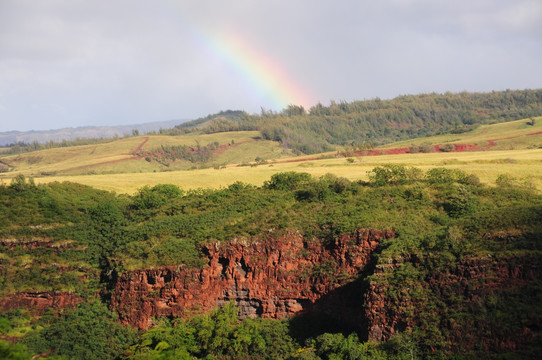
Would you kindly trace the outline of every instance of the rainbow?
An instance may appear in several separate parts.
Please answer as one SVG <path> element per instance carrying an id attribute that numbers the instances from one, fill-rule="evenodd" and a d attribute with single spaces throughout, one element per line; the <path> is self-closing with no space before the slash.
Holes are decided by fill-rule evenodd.
<path id="1" fill-rule="evenodd" d="M 242 41 L 240 37 L 230 36 L 226 38 L 219 38 L 212 39 L 211 45 L 214 53 L 219 57 L 225 61 L 240 74 L 246 83 L 263 98 L 269 98 L 276 109 L 280 110 L 291 104 L 302 105 L 307 108 L 315 103 L 312 96 L 304 89 L 297 84 L 294 80 L 283 68 L 280 64 L 272 58 L 257 51 L 246 43 Z"/>
<path id="2" fill-rule="evenodd" d="M 226 63 L 237 74 L 254 94 L 256 98 L 261 99 L 264 103 L 269 104 L 276 110 L 281 110 L 290 105 L 302 105 L 307 109 L 317 102 L 311 93 L 297 83 L 294 78 L 287 73 L 281 64 L 274 60 L 270 55 L 259 52 L 240 36 L 236 34 L 214 36 L 204 31 L 187 19 L 182 14 L 177 14 L 182 22 L 184 27 L 198 46 L 203 48 L 214 57 Z M 174 1 L 169 4 L 179 5 Z"/>

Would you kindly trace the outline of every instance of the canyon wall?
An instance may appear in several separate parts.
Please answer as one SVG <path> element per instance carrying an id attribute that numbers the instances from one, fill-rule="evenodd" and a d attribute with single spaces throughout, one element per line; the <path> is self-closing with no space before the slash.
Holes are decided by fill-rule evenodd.
<path id="1" fill-rule="evenodd" d="M 537 298 L 533 294 L 538 288 L 537 282 L 540 278 L 542 271 L 542 264 L 538 255 L 512 254 L 506 256 L 494 257 L 488 256 L 466 257 L 453 266 L 445 268 L 440 271 L 430 271 L 421 281 L 408 283 L 393 294 L 388 290 L 392 287 L 385 278 L 402 265 L 401 260 L 377 265 L 374 272 L 376 280 L 372 280 L 363 300 L 367 324 L 368 340 L 379 342 L 387 340 L 396 334 L 422 324 L 427 327 L 433 326 L 444 334 L 450 348 L 461 352 L 474 350 L 496 352 L 516 351 L 539 338 L 542 325 L 539 313 L 521 313 L 524 306 Z M 415 266 L 425 266 L 420 260 L 408 259 Z"/>
<path id="2" fill-rule="evenodd" d="M 120 276 L 115 286 L 110 305 L 118 314 L 123 323 L 145 329 L 152 325 L 152 317 L 181 317 L 189 312 L 206 311 L 232 301 L 238 306 L 242 317 L 258 317 L 280 319 L 306 312 L 328 310 L 347 321 L 360 321 L 363 314 L 362 303 L 352 304 L 347 295 L 340 288 L 353 281 L 370 261 L 372 252 L 376 249 L 381 241 L 396 236 L 392 231 L 360 230 L 353 234 L 345 235 L 330 241 L 308 241 L 295 231 L 278 236 L 271 234 L 265 239 L 241 239 L 224 244 L 210 244 L 203 247 L 202 251 L 208 263 L 202 268 L 170 267 L 131 271 Z"/>

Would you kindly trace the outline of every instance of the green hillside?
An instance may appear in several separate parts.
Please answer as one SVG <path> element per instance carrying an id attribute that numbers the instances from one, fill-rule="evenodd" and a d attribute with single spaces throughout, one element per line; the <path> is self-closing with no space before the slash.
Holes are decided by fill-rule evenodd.
<path id="1" fill-rule="evenodd" d="M 472 150 L 509 150 L 534 149 L 542 147 L 541 137 L 542 133 L 542 117 L 532 117 L 530 118 L 489 125 L 482 125 L 472 130 L 455 134 L 451 133 L 393 143 L 387 145 L 381 148 L 397 148 L 414 146 L 455 144 L 458 145 L 470 145 Z"/>
<path id="2" fill-rule="evenodd" d="M 232 164 L 270 161 L 300 155 L 342 150 L 353 151 L 369 150 L 379 146 L 394 147 L 417 147 L 420 152 L 432 152 L 420 145 L 448 145 L 439 148 L 448 152 L 452 149 L 487 150 L 535 149 L 540 146 L 540 132 L 542 109 L 542 89 L 485 93 L 431 94 L 402 96 L 391 100 L 374 99 L 349 103 L 333 103 L 328 107 L 317 105 L 307 111 L 301 107 L 293 105 L 279 113 L 263 111 L 261 115 L 250 115 L 242 111 L 226 111 L 145 136 L 135 136 L 118 139 L 81 139 L 69 142 L 19 145 L 0 151 L 0 172 L 12 177 L 18 173 L 30 176 L 58 176 L 171 171 L 213 167 L 217 168 Z M 454 148 L 451 144 L 466 145 L 462 148 Z M 400 140 L 404 142 L 389 145 Z"/>
<path id="3" fill-rule="evenodd" d="M 258 131 L 208 134 L 188 134 L 176 136 L 155 135 L 128 137 L 97 144 L 53 148 L 0 157 L 6 174 L 11 177 L 20 174 L 37 177 L 44 176 L 151 172 L 192 169 L 203 167 L 218 167 L 233 163 L 239 163 L 282 158 L 292 156 L 290 151 L 281 147 L 279 143 L 262 139 Z"/>
<path id="4" fill-rule="evenodd" d="M 468 131 L 482 124 L 510 121 L 542 115 L 542 89 L 535 90 L 508 91 L 485 93 L 459 93 L 408 95 L 389 100 L 378 99 L 340 103 L 332 102 L 330 106 L 317 105 L 307 110 L 300 106 L 292 105 L 278 113 L 263 110 L 261 115 L 250 115 L 244 112 L 230 111 L 179 125 L 171 133 L 202 131 L 207 133 L 244 130 L 260 130 L 266 139 L 279 141 L 283 146 L 306 154 L 319 153 L 336 149 L 341 146 L 354 146 L 381 145 L 402 140 L 431 136 L 448 132 L 457 133 Z"/>
<path id="5" fill-rule="evenodd" d="M 145 185 L 153 186 L 162 183 L 176 184 L 186 190 L 198 188 L 217 188 L 241 181 L 260 186 L 264 181 L 277 172 L 288 171 L 306 171 L 317 177 L 330 172 L 352 180 L 367 180 L 366 173 L 374 167 L 388 163 L 402 163 L 427 169 L 442 166 L 474 173 L 485 183 L 494 184 L 499 175 L 506 174 L 542 189 L 542 117 L 532 118 L 489 125 L 482 125 L 470 131 L 411 140 L 365 150 L 355 146 L 345 146 L 336 151 L 308 156 L 296 156 L 277 142 L 260 139 L 260 133 L 253 131 L 205 134 L 191 133 L 176 136 L 154 135 L 124 138 L 100 144 L 56 148 L 0 157 L 0 181 L 7 183 L 18 174 L 33 176 L 38 183 L 61 181 L 79 182 L 102 189 L 132 194 Z"/>
<path id="6" fill-rule="evenodd" d="M 540 307 L 542 199 L 531 187 L 502 178 L 496 187 L 481 185 L 475 175 L 439 168 L 428 171 L 396 165 L 373 168 L 367 181 L 352 182 L 332 175 L 316 178 L 304 173 L 282 173 L 272 176 L 261 188 L 239 183 L 217 190 L 184 191 L 170 184 L 144 188 L 133 196 L 121 196 L 72 183 L 38 185 L 20 176 L 9 185 L 0 185 L 0 354 L 5 358 L 27 359 L 40 352 L 68 358 L 108 359 L 213 358 L 305 359 L 490 358 L 535 358 L 540 349 L 542 314 Z M 126 288 L 135 299 L 133 304 L 143 304 L 148 298 L 159 297 L 163 309 L 182 288 L 167 288 L 170 278 L 162 285 L 145 273 L 174 274 L 197 274 L 176 280 L 194 290 L 201 270 L 212 266 L 206 260 L 213 249 L 250 245 L 271 274 L 278 270 L 271 260 L 291 256 L 288 233 L 302 239 L 305 248 L 297 253 L 297 261 L 306 267 L 295 278 L 340 285 L 330 303 L 346 298 L 365 317 L 348 321 L 338 305 L 333 312 L 307 312 L 288 320 L 239 318 L 234 304 L 206 313 L 193 310 L 177 320 L 162 316 L 152 320 L 152 328 L 138 331 L 119 323 L 118 316 L 134 309 L 110 303 L 118 282 L 140 269 L 143 284 L 128 282 Z M 342 264 L 356 263 L 357 259 L 348 254 L 321 262 L 310 249 L 319 248 L 330 255 L 339 252 L 341 241 L 360 229 L 378 229 L 394 235 L 377 241 L 368 266 L 353 278 L 336 270 Z M 237 268 L 240 274 L 252 271 L 241 257 L 238 265 L 217 259 L 216 269 Z M 233 304 L 245 293 L 228 294 Z M 273 250 L 268 243 L 283 247 Z"/>

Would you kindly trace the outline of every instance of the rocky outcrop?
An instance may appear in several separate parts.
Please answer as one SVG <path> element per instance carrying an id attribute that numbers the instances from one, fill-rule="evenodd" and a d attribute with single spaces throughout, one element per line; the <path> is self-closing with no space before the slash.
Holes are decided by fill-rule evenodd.
<path id="1" fill-rule="evenodd" d="M 336 315 L 352 320 L 350 311 L 362 316 L 362 308 L 359 299 L 355 309 L 348 305 L 338 288 L 354 280 L 370 259 L 381 240 L 395 237 L 393 231 L 359 230 L 353 234 L 345 235 L 331 241 L 306 241 L 298 232 L 289 232 L 279 236 L 271 234 L 265 239 L 240 239 L 224 244 L 215 243 L 204 246 L 202 251 L 208 263 L 202 268 L 171 267 L 127 272 L 118 279 L 111 300 L 111 306 L 119 315 L 122 322 L 143 329 L 151 327 L 151 317 L 180 317 L 189 312 L 208 310 L 234 300 L 242 317 L 258 317 L 279 319 L 302 313 L 333 306 Z"/>
<path id="2" fill-rule="evenodd" d="M 72 307 L 80 303 L 83 299 L 78 295 L 72 292 L 54 291 L 30 291 L 18 292 L 4 297 L 0 302 L 0 308 L 3 311 L 7 311 L 18 308 L 24 308 L 38 313 L 51 308 L 57 309 L 67 307 Z"/>
<path id="3" fill-rule="evenodd" d="M 33 237 L 29 239 L 18 239 L 12 238 L 4 239 L 0 239 L 0 247 L 4 247 L 10 249 L 15 249 L 18 247 L 20 247 L 27 250 L 32 249 L 45 248 L 60 249 L 64 249 L 70 247 L 74 240 L 54 241 L 48 238 Z"/>
<path id="4" fill-rule="evenodd" d="M 539 279 L 542 272 L 542 264 L 538 256 L 520 255 L 497 257 L 469 257 L 442 271 L 430 271 L 422 281 L 409 283 L 404 286 L 390 285 L 386 278 L 402 264 L 402 259 L 385 264 L 377 265 L 375 271 L 376 279 L 372 281 L 364 299 L 365 315 L 368 325 L 368 339 L 372 341 L 385 341 L 397 333 L 419 326 L 431 316 L 437 328 L 446 330 L 448 345 L 456 351 L 469 351 L 474 350 L 495 352 L 514 351 L 522 348 L 539 336 L 539 330 L 542 326 L 539 315 L 533 316 L 526 322 L 513 317 L 506 320 L 495 319 L 490 313 L 498 301 L 508 301 L 529 296 L 536 298 L 524 291 L 526 287 Z M 425 266 L 417 259 L 408 259 L 415 266 Z M 503 308 L 510 309 L 515 304 L 506 304 Z M 518 327 L 517 331 L 511 331 L 513 326 Z M 388 290 L 393 287 L 393 291 Z"/>

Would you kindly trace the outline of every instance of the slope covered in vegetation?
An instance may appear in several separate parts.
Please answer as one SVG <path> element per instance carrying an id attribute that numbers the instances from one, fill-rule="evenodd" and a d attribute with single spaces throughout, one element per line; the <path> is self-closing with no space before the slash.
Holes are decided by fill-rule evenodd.
<path id="1" fill-rule="evenodd" d="M 78 145 L 40 149 L 0 157 L 0 175 L 11 177 L 18 174 L 29 176 L 44 176 L 123 173 L 154 172 L 191 169 L 203 167 L 219 167 L 234 163 L 246 163 L 257 160 L 277 159 L 294 155 L 289 151 L 283 148 L 275 141 L 262 140 L 260 132 L 235 132 L 212 134 L 186 134 L 182 136 L 164 136 L 158 135 L 136 136 L 104 141 L 97 140 L 93 145 Z M 26 150 L 35 149 L 31 145 Z"/>
<path id="2" fill-rule="evenodd" d="M 542 115 L 542 89 L 535 90 L 508 91 L 485 93 L 456 93 L 411 95 L 401 96 L 391 100 L 376 99 L 350 102 L 331 102 L 330 106 L 316 105 L 307 111 L 301 106 L 292 105 L 278 113 L 262 110 L 261 115 L 252 115 L 239 111 L 227 111 L 179 125 L 168 133 L 175 134 L 196 131 L 202 131 L 208 133 L 245 130 L 256 130 L 261 131 L 265 139 L 280 141 L 284 147 L 294 149 L 301 153 L 310 154 L 333 150 L 338 146 L 352 145 L 360 147 L 379 145 L 397 141 L 435 135 L 440 133 L 469 131 L 479 125 L 494 122 L 503 122 Z"/>
<path id="3" fill-rule="evenodd" d="M 374 167 L 367 182 L 353 182 L 330 175 L 316 179 L 305 173 L 276 173 L 262 188 L 239 183 L 217 190 L 184 191 L 170 184 L 143 188 L 134 196 L 121 196 L 71 183 L 38 185 L 20 175 L 8 186 L 0 186 L 1 337 L 16 344 L 1 342 L 0 353 L 23 358 L 39 353 L 76 358 L 292 358 L 303 359 L 362 358 L 369 355 L 379 358 L 485 357 L 509 355 L 528 359 L 540 350 L 542 243 L 542 198 L 530 187 L 505 176 L 499 179 L 497 188 L 481 185 L 476 177 L 462 172 L 439 168 L 428 171 L 397 165 Z M 227 253 L 236 244 L 255 244 L 269 242 L 279 244 L 286 234 L 295 233 L 306 249 L 320 248 L 333 255 L 336 246 L 361 229 L 377 229 L 395 234 L 376 242 L 368 263 L 354 276 L 338 271 L 344 259 L 312 256 L 310 251 L 289 252 L 290 260 L 304 261 L 307 281 L 325 285 L 361 310 L 360 322 L 346 325 L 329 306 L 320 312 L 309 303 L 300 301 L 300 314 L 288 320 L 238 318 L 236 306 L 244 306 L 241 290 L 221 298 L 234 304 L 209 312 L 192 310 L 177 320 L 158 318 L 150 329 L 138 332 L 120 324 L 115 313 L 125 314 L 131 307 L 110 307 L 121 282 L 137 273 L 171 271 L 176 274 L 203 273 L 210 267 L 208 249 L 218 245 Z M 141 296 L 140 305 L 150 298 L 160 300 L 168 288 L 146 279 L 149 291 L 134 287 L 133 297 Z M 235 270 L 233 281 L 240 281 L 236 274 L 251 274 L 250 265 L 219 263 L 223 268 Z M 320 293 L 332 303 L 336 297 Z"/>

